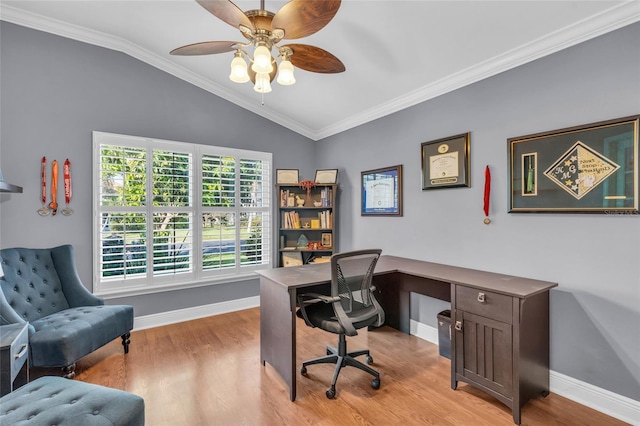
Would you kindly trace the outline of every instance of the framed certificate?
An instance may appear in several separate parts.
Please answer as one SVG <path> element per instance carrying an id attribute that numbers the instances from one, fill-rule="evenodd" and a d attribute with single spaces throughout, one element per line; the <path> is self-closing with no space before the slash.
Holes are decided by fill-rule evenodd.
<path id="1" fill-rule="evenodd" d="M 303 265 L 302 256 L 301 252 L 297 251 L 292 251 L 290 252 L 282 252 L 282 263 L 284 267 L 298 266 Z"/>
<path id="2" fill-rule="evenodd" d="M 315 184 L 336 184 L 337 182 L 338 169 L 325 169 L 323 170 L 316 170 L 315 179 Z"/>
<path id="3" fill-rule="evenodd" d="M 276 169 L 276 184 L 290 184 L 297 185 L 299 182 L 299 169 Z"/>
<path id="4" fill-rule="evenodd" d="M 422 189 L 427 190 L 441 188 L 466 187 L 470 187 L 469 176 L 469 148 L 470 132 L 458 135 L 427 142 L 421 143 L 422 171 Z"/>
<path id="5" fill-rule="evenodd" d="M 402 216 L 402 165 L 366 171 L 361 172 L 361 215 L 396 216 Z"/>

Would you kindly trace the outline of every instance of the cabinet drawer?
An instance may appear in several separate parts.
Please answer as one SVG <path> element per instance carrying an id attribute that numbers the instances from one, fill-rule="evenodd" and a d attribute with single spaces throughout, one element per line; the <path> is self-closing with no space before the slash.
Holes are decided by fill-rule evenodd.
<path id="1" fill-rule="evenodd" d="M 500 294 L 457 285 L 456 288 L 456 309 L 476 314 L 484 317 L 511 324 L 512 322 L 513 297 Z"/>
<path id="2" fill-rule="evenodd" d="M 14 379 L 22 367 L 25 363 L 28 357 L 28 328 L 24 327 L 23 329 L 13 342 L 10 349 L 11 375 L 12 380 Z"/>

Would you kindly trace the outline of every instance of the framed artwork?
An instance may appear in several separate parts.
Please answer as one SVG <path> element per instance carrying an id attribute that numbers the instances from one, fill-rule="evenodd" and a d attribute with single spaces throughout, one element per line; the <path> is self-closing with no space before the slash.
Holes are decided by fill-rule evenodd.
<path id="1" fill-rule="evenodd" d="M 321 243 L 323 247 L 330 248 L 332 247 L 332 234 L 330 233 L 322 233 L 321 238 Z"/>
<path id="2" fill-rule="evenodd" d="M 276 184 L 293 184 L 297 185 L 299 182 L 299 169 L 276 169 Z"/>
<path id="3" fill-rule="evenodd" d="M 638 167 L 638 136 L 640 115 L 622 118 L 508 139 L 509 161 L 509 212 L 570 212 L 616 214 L 639 214 L 638 189 L 639 182 Z"/>
<path id="4" fill-rule="evenodd" d="M 470 133 L 461 134 L 428 142 L 421 143 L 422 173 L 422 189 L 427 190 L 441 188 L 466 187 L 470 187 L 469 172 L 469 155 Z"/>
<path id="5" fill-rule="evenodd" d="M 314 182 L 317 184 L 336 184 L 337 182 L 338 169 L 324 169 L 320 170 L 316 170 Z"/>
<path id="6" fill-rule="evenodd" d="M 371 170 L 361 172 L 361 215 L 388 216 L 402 216 L 402 165 L 398 165 L 390 167 Z"/>
<path id="7" fill-rule="evenodd" d="M 298 251 L 287 251 L 282 253 L 282 263 L 284 267 L 299 266 L 303 264 L 302 253 Z"/>

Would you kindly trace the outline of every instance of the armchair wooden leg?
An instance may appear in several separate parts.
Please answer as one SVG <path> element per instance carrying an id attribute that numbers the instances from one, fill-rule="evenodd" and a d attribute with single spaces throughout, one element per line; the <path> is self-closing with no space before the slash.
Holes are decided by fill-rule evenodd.
<path id="1" fill-rule="evenodd" d="M 124 347 L 124 353 L 127 354 L 128 354 L 129 350 L 130 340 L 130 333 L 126 333 L 126 334 L 121 336 L 122 340 L 122 344 Z"/>
<path id="2" fill-rule="evenodd" d="M 76 363 L 75 363 L 62 367 L 63 377 L 68 379 L 72 379 L 75 377 L 76 373 L 75 374 Z"/>

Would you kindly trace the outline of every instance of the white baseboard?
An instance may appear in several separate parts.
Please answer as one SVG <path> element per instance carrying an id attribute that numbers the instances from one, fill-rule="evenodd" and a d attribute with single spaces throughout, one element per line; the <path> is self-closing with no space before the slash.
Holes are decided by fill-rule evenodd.
<path id="1" fill-rule="evenodd" d="M 636 426 L 640 426 L 640 402 L 598 387 L 565 375 L 551 370 L 550 373 L 550 392 L 554 393 L 618 419 Z M 438 329 L 418 322 L 414 320 L 410 320 L 410 333 L 422 339 L 438 345 Z"/>
<path id="2" fill-rule="evenodd" d="M 212 304 L 153 314 L 137 317 L 134 318 L 134 331 L 146 329 L 176 323 L 242 310 L 260 306 L 260 296 L 245 298 Z"/>
<path id="3" fill-rule="evenodd" d="M 590 407 L 618 419 L 636 426 L 640 425 L 640 402 L 598 387 L 554 371 L 550 371 L 550 391 L 579 403 Z"/>

